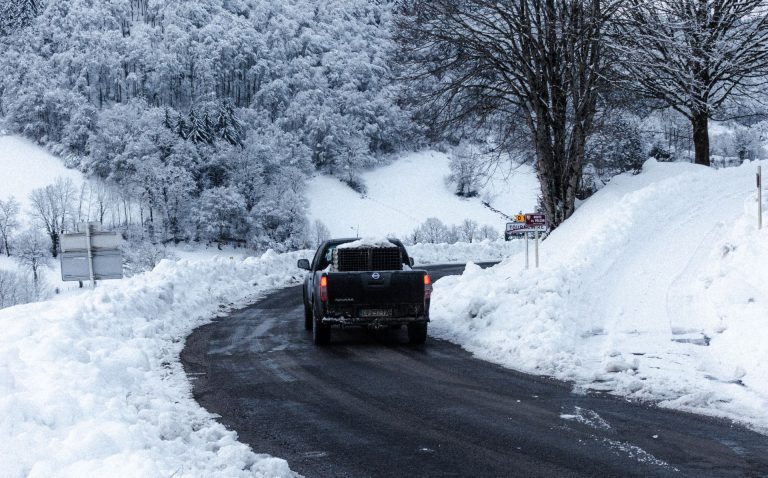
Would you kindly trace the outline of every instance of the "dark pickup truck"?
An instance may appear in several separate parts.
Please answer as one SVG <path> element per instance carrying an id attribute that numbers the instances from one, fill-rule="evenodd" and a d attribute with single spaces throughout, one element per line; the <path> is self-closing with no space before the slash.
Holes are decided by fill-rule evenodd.
<path id="1" fill-rule="evenodd" d="M 304 283 L 303 292 L 306 330 L 312 330 L 314 343 L 320 345 L 330 343 L 332 326 L 360 326 L 374 328 L 407 326 L 409 342 L 423 345 L 426 339 L 432 288 L 430 277 L 425 270 L 412 270 L 413 262 L 402 243 L 395 239 L 376 241 L 352 239 L 336 239 L 324 242 L 318 249 L 311 264 L 307 259 L 298 260 L 298 267 L 310 272 Z"/>

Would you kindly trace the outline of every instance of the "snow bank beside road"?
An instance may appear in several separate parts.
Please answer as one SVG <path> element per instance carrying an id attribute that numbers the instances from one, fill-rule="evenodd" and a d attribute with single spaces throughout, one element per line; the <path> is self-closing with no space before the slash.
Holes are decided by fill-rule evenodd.
<path id="1" fill-rule="evenodd" d="M 525 271 L 522 257 L 515 256 L 486 271 L 470 264 L 462 276 L 445 278 L 435 283 L 431 310 L 433 333 L 461 344 L 480 357 L 520 370 L 575 381 L 577 390 L 596 389 L 640 399 L 658 400 L 664 406 L 736 419 L 768 432 L 768 378 L 765 371 L 768 364 L 764 344 L 768 342 L 768 282 L 764 265 L 768 263 L 768 235 L 755 230 L 754 164 L 716 171 L 688 164 L 660 164 L 650 160 L 641 175 L 618 177 L 586 203 L 542 244 L 542 269 Z"/>
<path id="2" fill-rule="evenodd" d="M 178 357 L 187 334 L 226 307 L 236 305 L 258 293 L 297 282 L 302 277 L 295 266 L 297 258 L 307 253 L 276 254 L 269 252 L 260 257 L 241 260 L 216 259 L 200 261 L 161 262 L 154 271 L 122 281 L 102 282 L 97 289 L 76 296 L 0 310 L 0 444 L 0 468 L 7 477 L 96 476 L 154 477 L 163 476 L 243 476 L 256 477 L 293 476 L 284 460 L 254 453 L 194 401 Z"/>
<path id="3" fill-rule="evenodd" d="M 690 295 L 690 299 L 701 298 L 701 316 L 706 325 L 705 334 L 716 338 L 711 341 L 712 354 L 719 359 L 713 366 L 718 366 L 720 375 L 727 376 L 735 382 L 768 396 L 768 303 L 768 229 L 757 230 L 755 226 L 756 220 L 755 196 L 745 202 L 745 212 L 736 222 L 733 229 L 713 245 L 707 259 L 709 266 L 700 274 Z M 768 210 L 768 203 L 765 199 L 764 210 Z"/>
<path id="4" fill-rule="evenodd" d="M 439 244 L 422 243 L 406 246 L 409 255 L 414 258 L 416 265 L 455 263 L 463 264 L 470 262 L 478 263 L 483 262 L 493 262 L 500 261 L 524 250 L 524 240 L 515 240 L 507 242 L 502 240 L 498 241 L 483 240 L 478 242 L 470 243 L 459 242 L 452 244 L 443 243 Z M 533 255 L 533 240 L 528 244 Z"/>

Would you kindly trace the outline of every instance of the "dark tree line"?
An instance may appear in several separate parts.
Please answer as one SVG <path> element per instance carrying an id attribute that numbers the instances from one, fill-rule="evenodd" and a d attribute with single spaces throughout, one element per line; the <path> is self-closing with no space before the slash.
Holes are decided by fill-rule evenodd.
<path id="1" fill-rule="evenodd" d="M 217 109 L 215 123 L 211 118 L 212 116 L 210 112 L 203 110 L 202 118 L 195 108 L 191 108 L 186 118 L 181 113 L 177 113 L 175 120 L 171 118 L 170 108 L 164 108 L 163 126 L 176 133 L 179 138 L 197 143 L 213 144 L 216 140 L 220 140 L 234 146 L 242 146 L 244 139 L 244 128 L 241 121 L 237 118 L 234 107 L 230 103 L 225 101 L 219 105 Z"/>

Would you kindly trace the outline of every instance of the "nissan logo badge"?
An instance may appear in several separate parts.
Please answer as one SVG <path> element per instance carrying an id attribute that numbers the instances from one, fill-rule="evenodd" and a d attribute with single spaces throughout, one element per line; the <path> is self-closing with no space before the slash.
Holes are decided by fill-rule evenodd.
<path id="1" fill-rule="evenodd" d="M 374 272 L 371 277 L 373 278 L 371 279 L 378 280 L 380 278 L 380 274 L 376 272 Z"/>

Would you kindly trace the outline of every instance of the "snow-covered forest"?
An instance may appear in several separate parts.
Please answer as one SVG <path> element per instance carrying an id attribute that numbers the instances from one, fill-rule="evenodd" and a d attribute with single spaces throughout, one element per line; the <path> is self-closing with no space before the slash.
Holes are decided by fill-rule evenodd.
<path id="1" fill-rule="evenodd" d="M 127 220 L 141 223 L 152 240 L 232 240 L 258 247 L 293 248 L 301 245 L 307 225 L 303 193 L 306 176 L 317 170 L 337 176 L 357 188 L 356 172 L 401 149 L 415 147 L 409 115 L 398 106 L 388 64 L 390 49 L 390 5 L 365 0 L 324 2 L 214 1 L 98 1 L 46 2 L 32 0 L 4 2 L 0 43 L 0 116 L 5 116 L 8 129 L 40 142 L 89 175 L 106 180 L 123 202 L 130 202 L 136 210 Z"/>
<path id="2" fill-rule="evenodd" d="M 432 148 L 449 153 L 451 171 L 446 184 L 460 197 L 477 197 L 495 162 L 528 163 L 536 172 L 541 188 L 539 204 L 555 228 L 574 212 L 576 204 L 604 186 L 615 174 L 639 170 L 645 159 L 692 161 L 720 166 L 761 158 L 768 127 L 761 88 L 768 76 L 768 22 L 763 0 L 706 0 L 689 9 L 685 0 L 556 1 L 547 3 L 531 0 L 506 2 L 332 0 L 328 2 L 245 0 L 116 0 L 90 1 L 2 0 L 0 8 L 0 129 L 24 136 L 46 147 L 91 179 L 85 186 L 57 184 L 38 193 L 36 221 L 55 254 L 57 235 L 82 220 L 100 220 L 152 255 L 159 243 L 227 243 L 257 249 L 293 250 L 311 245 L 330 230 L 308 213 L 307 183 L 314 174 L 333 175 L 364 197 L 368 191 L 363 172 L 418 150 Z M 18 200 L 0 192 L 7 218 L 0 249 L 24 232 L 11 205 Z"/>

